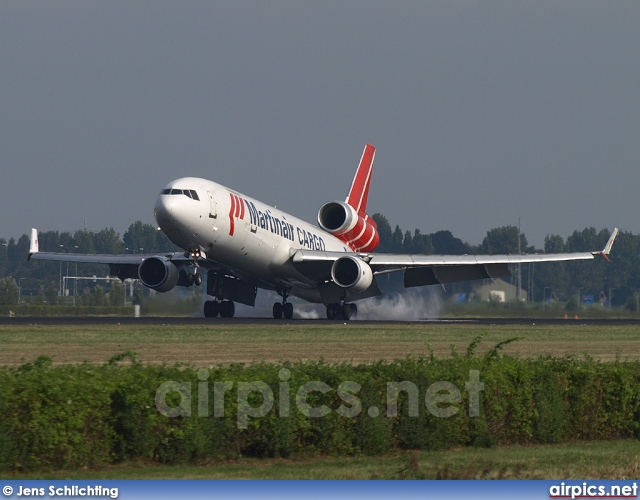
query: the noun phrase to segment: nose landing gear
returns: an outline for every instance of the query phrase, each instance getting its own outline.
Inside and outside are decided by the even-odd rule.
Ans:
[[[197,267],[196,270],[192,275],[192,277],[191,279],[193,284],[194,284],[197,286],[201,286],[202,282],[202,276],[197,271]]]
[[[199,272],[199,266],[198,259],[206,259],[206,254],[199,249],[195,250],[185,250],[184,254],[185,258],[192,259],[192,261],[187,265],[190,267],[194,267],[193,273],[186,275],[188,281],[185,283],[189,286],[194,285],[201,286],[203,281],[201,274]]]

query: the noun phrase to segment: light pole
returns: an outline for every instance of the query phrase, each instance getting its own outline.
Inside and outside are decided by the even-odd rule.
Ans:
[[[580,310],[581,294],[582,287],[579,287],[578,290],[578,299],[577,308],[578,312]]]
[[[18,305],[21,305],[21,281],[26,279],[28,278],[19,278],[18,282],[19,292],[18,301]]]
[[[73,300],[73,305],[75,308],[76,304],[77,286],[77,278],[74,278]],[[78,263],[76,260],[75,265],[75,275],[73,276],[77,277],[78,275]],[[74,245],[73,253],[77,252],[77,251],[79,247],[78,245]]]
[[[60,260],[59,263],[59,277],[60,281],[59,282],[59,295],[61,299],[60,299],[61,301],[63,296],[63,292],[62,288],[63,286],[62,273],[62,260]],[[64,245],[60,244],[59,247],[64,250]]]
[[[547,309],[546,308],[546,290],[551,288],[546,286],[545,286],[543,290],[543,310]]]

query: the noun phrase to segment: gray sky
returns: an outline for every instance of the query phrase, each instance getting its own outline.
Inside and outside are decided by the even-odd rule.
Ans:
[[[33,227],[74,231],[83,227],[85,216],[90,230],[112,226],[122,234],[135,219],[153,223],[152,208],[160,188],[174,178],[190,175],[211,179],[313,222],[321,203],[345,197],[366,141],[378,147],[368,212],[383,212],[393,225],[430,232],[446,228],[461,239],[477,245],[490,228],[520,222],[529,242],[541,247],[546,234],[568,236],[573,229],[615,227],[640,233],[637,205],[640,174],[640,2],[634,1],[343,1],[196,2],[130,1],[0,1],[0,173],[0,237],[18,237]]]

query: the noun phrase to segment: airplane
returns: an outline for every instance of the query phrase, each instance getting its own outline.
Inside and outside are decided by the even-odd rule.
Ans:
[[[138,279],[148,288],[164,293],[178,286],[202,285],[202,274],[207,271],[206,293],[211,298],[204,303],[204,317],[235,317],[235,302],[254,307],[258,288],[276,291],[282,300],[273,304],[273,318],[292,319],[294,311],[289,296],[295,296],[309,302],[325,304],[327,318],[349,320],[357,314],[356,300],[382,295],[376,278],[390,272],[403,272],[405,288],[509,276],[509,264],[593,259],[600,254],[607,259],[618,231],[616,227],[602,251],[571,253],[507,255],[419,255],[374,253],[379,241],[376,223],[366,212],[375,153],[375,147],[367,143],[345,201],[332,201],[321,206],[318,213],[318,227],[234,190],[202,178],[186,177],[174,180],[162,189],[155,202],[154,214],[158,227],[170,240],[185,251],[159,254],[112,255],[39,252],[37,229],[32,229],[29,259],[99,263],[108,264],[111,277]]]

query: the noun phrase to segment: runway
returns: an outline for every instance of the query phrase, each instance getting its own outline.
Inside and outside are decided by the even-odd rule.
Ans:
[[[345,324],[342,320],[332,321],[325,319],[306,319],[276,320],[272,318],[215,318],[193,317],[134,317],[89,316],[85,317],[0,317],[0,325],[147,325],[208,325],[212,326],[225,325],[275,325],[279,324],[310,325],[318,325]],[[350,320],[351,324],[368,325],[427,324],[431,325],[444,324],[509,325],[525,325],[529,324],[544,325],[568,325],[573,324],[606,326],[640,325],[640,318],[636,319],[627,318],[623,319],[553,318],[494,318],[483,317],[479,318],[443,318],[439,319],[427,318],[421,320],[401,321],[388,321]]]

